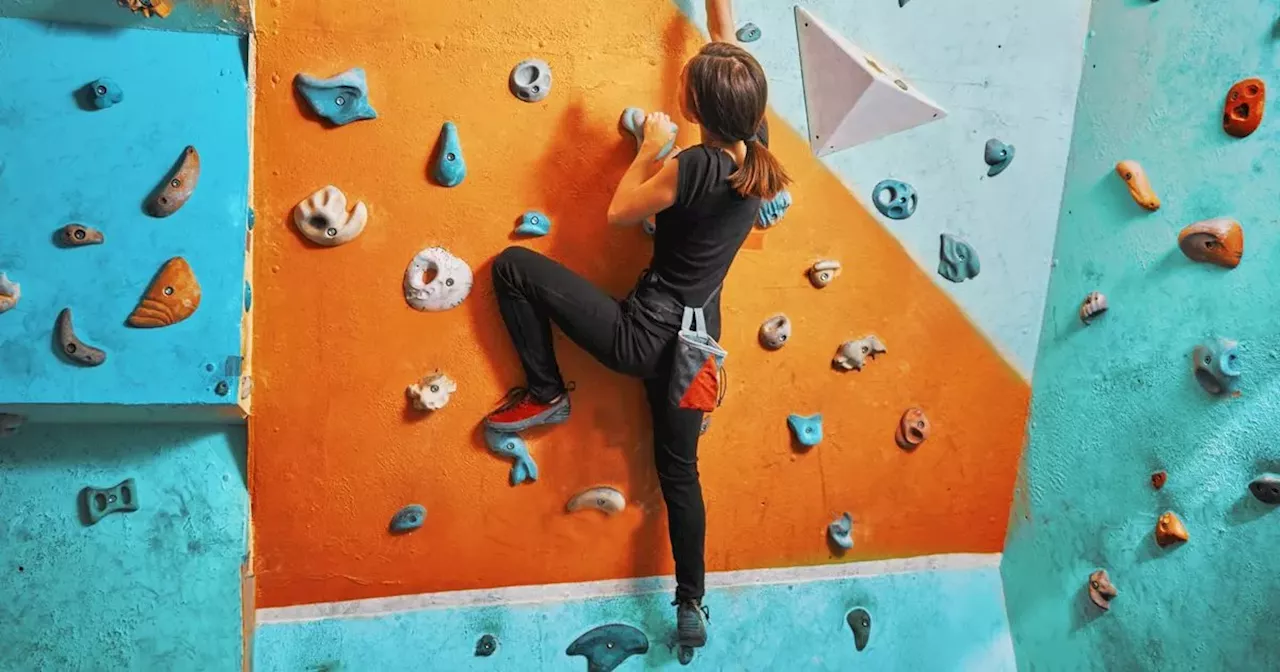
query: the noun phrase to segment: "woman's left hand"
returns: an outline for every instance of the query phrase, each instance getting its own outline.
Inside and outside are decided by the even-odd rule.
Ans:
[[[675,127],[667,114],[660,112],[651,112],[646,119],[644,129],[644,141],[641,146],[641,153],[647,153],[656,156],[659,151],[674,139]]]

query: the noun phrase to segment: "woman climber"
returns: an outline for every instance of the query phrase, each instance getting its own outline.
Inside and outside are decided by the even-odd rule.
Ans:
[[[509,247],[497,257],[491,269],[500,312],[516,348],[526,376],[526,387],[513,389],[505,403],[485,418],[486,428],[496,432],[520,432],[535,426],[565,422],[570,412],[569,390],[560,374],[552,344],[551,323],[608,368],[643,380],[653,424],[654,460],[668,514],[669,531],[675,564],[678,644],[685,647],[705,646],[708,611],[701,603],[704,593],[705,511],[697,467],[697,451],[703,412],[669,401],[673,362],[685,307],[704,308],[707,334],[716,339],[721,331],[719,290],[739,249],[755,224],[762,200],[771,199],[791,181],[768,147],[766,124],[767,81],[758,60],[736,44],[730,0],[706,0],[711,40],[685,65],[681,77],[683,118],[700,126],[701,143],[655,160],[673,138],[674,128],[668,116],[657,111],[646,116],[639,152],[622,178],[609,205],[608,220],[615,225],[637,225],[656,215],[653,258],[630,294],[620,302],[560,264],[527,248]]]

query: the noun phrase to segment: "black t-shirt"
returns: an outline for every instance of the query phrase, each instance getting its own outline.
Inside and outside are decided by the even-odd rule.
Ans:
[[[696,144],[681,151],[676,158],[678,165],[678,185],[675,203],[657,214],[653,257],[649,268],[661,278],[662,284],[687,306],[701,307],[725,278],[732,262],[756,222],[761,204],[759,197],[743,198],[730,185],[727,178],[738,169],[733,157],[727,151]],[[767,145],[767,125],[762,125],[759,138]]]

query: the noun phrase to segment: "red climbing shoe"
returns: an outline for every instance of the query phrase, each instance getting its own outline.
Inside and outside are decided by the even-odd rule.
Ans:
[[[501,432],[516,433],[541,425],[564,423],[569,418],[570,406],[568,391],[563,392],[551,402],[543,403],[533,398],[526,388],[516,388],[508,392],[507,399],[501,406],[486,417],[485,424],[490,429]]]

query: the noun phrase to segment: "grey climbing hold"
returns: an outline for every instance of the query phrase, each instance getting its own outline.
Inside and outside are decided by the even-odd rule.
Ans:
[[[535,236],[543,236],[548,234],[552,223],[549,217],[541,212],[532,210],[523,214],[515,230],[516,234]]]
[[[552,74],[549,65],[541,59],[527,59],[517,64],[510,73],[509,84],[512,94],[521,100],[527,102],[538,102],[544,99],[549,95],[552,84]]]
[[[368,89],[364,70],[360,68],[352,68],[331,78],[323,79],[300,73],[295,77],[294,84],[296,89],[317,115],[338,126],[361,120],[375,119],[377,114],[368,100]]]
[[[138,502],[134,480],[130,477],[112,488],[103,488],[85,487],[81,492],[82,501],[90,525],[95,524],[104,517],[113,513],[133,512],[138,510]]]
[[[497,638],[491,634],[484,634],[477,641],[475,649],[475,656],[480,657],[487,657],[493,655],[496,651],[498,643]]]
[[[62,353],[73,362],[85,366],[97,366],[105,362],[107,355],[103,350],[86,344],[79,339],[75,333],[70,308],[64,308],[58,315],[55,326],[55,335]]]
[[[824,288],[830,284],[840,273],[842,269],[840,262],[832,260],[824,260],[815,263],[809,270],[807,274],[812,285],[816,288]]]
[[[910,184],[897,180],[887,179],[880,182],[873,188],[872,199],[875,206],[881,214],[892,219],[899,220],[909,218],[915,211],[918,201],[918,196],[915,189]]]
[[[1194,375],[1198,383],[1208,392],[1213,395],[1221,395],[1231,391],[1242,372],[1241,360],[1236,342],[1228,339],[1214,339],[1200,344],[1195,347],[1192,354]]]
[[[839,547],[847,550],[853,547],[852,530],[853,521],[850,513],[844,512],[841,516],[832,521],[828,526],[828,534],[831,540]]]
[[[976,251],[968,244],[948,234],[941,234],[940,261],[938,268],[938,275],[954,283],[960,283],[977,276],[980,271],[980,263]]]
[[[1253,480],[1249,486],[1250,492],[1261,502],[1272,505],[1280,504],[1280,475],[1272,474],[1268,474],[1261,475]]]
[[[1004,143],[998,139],[992,138],[987,141],[984,150],[984,161],[989,167],[988,176],[993,177],[1004,171],[1013,160],[1015,153],[1015,147]]]
[[[868,645],[871,631],[871,618],[869,612],[864,608],[859,607],[850,611],[846,617],[846,621],[853,633],[855,644],[855,649],[860,652]]]
[[[644,127],[647,116],[643,109],[634,107],[625,108],[620,119],[620,127],[635,138],[638,150],[644,139]],[[673,122],[670,126],[672,137],[659,151],[654,161],[661,161],[672,151],[675,141],[675,136],[678,131],[678,126]]]
[[[95,228],[76,223],[66,225],[57,231],[55,238],[58,246],[66,248],[100,244],[105,243],[105,237],[103,233]]]
[[[704,414],[701,422],[699,435],[705,435],[709,429],[711,425],[711,416],[708,414]]]
[[[437,151],[437,155],[432,170],[432,177],[440,185],[446,187],[453,187],[461,183],[466,175],[466,164],[462,154],[459,136],[456,125],[451,121],[447,121],[442,125]]]
[[[649,646],[648,638],[643,632],[632,626],[624,624],[608,624],[591,629],[574,640],[565,651],[568,656],[584,656],[588,663],[588,672],[611,672],[633,655],[642,655],[648,652]]]
[[[650,218],[645,220],[642,224],[642,229],[647,235],[652,236],[656,234],[656,222],[654,218]]]
[[[735,34],[736,38],[739,42],[748,43],[754,42],[760,39],[762,35],[762,31],[756,24],[749,22],[738,28]]]
[[[392,533],[406,533],[420,528],[424,523],[427,513],[426,509],[422,505],[416,504],[410,504],[405,506],[396,513],[391,520],[389,528]]]
[[[813,415],[805,416],[790,414],[787,419],[788,426],[799,443],[806,447],[813,447],[822,441],[823,433],[822,414],[818,413]]]
[[[784,314],[779,314],[766,319],[759,329],[758,338],[762,346],[769,350],[777,350],[784,346],[791,334],[791,324],[788,317]]]
[[[843,343],[838,349],[832,363],[834,368],[845,371],[852,370],[861,370],[865,365],[867,358],[873,359],[879,354],[887,353],[886,346],[874,335],[869,335],[860,339]]]

